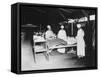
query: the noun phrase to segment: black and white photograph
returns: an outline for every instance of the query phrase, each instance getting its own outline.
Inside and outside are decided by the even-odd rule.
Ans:
[[[44,70],[63,69],[69,69],[80,68],[78,69],[85,68],[97,68],[97,8],[93,7],[78,7],[70,6],[52,5],[26,4],[21,4],[19,10],[19,20],[17,20],[21,23],[19,24],[20,28],[19,35],[20,33],[20,58],[21,64],[20,62],[21,71]]]

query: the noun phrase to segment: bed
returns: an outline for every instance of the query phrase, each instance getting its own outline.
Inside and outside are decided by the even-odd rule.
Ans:
[[[33,47],[34,47],[35,52],[34,52],[34,60],[35,62],[37,61],[35,60],[35,54],[36,52],[46,51],[46,57],[48,57],[49,58],[49,54],[48,53],[51,52],[53,49],[59,49],[59,48],[68,48],[68,47],[72,47],[72,48],[74,47],[77,46],[76,40],[73,37],[68,37],[67,41],[64,41],[64,40],[57,38],[51,40],[45,40],[45,39],[43,39],[43,37],[38,37],[36,35],[33,40],[34,40],[34,46]],[[41,49],[41,46],[40,47],[38,47],[36,45],[35,43],[45,43],[46,44],[46,47],[45,47]],[[37,48],[36,47],[37,47]],[[45,49],[44,49],[45,48]]]
[[[66,41],[63,40],[58,38],[50,40],[47,40],[47,48],[50,50],[60,48],[72,47],[77,46],[77,44],[75,40],[76,39],[73,39],[72,37],[70,38]]]

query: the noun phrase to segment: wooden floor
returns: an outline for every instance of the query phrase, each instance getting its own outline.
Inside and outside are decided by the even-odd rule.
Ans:
[[[32,50],[31,46],[32,47],[30,43],[28,41],[26,42],[22,42],[21,45],[21,69],[22,71],[29,70],[39,70],[48,69],[52,69],[67,68],[74,68],[81,67],[85,67],[84,63],[83,63],[76,58],[78,57],[74,54],[67,54],[69,53],[62,54],[56,51],[56,50],[51,52],[51,55],[49,55],[49,59],[45,56],[45,52],[43,53],[37,53],[36,56],[36,62],[34,62],[34,59]]]

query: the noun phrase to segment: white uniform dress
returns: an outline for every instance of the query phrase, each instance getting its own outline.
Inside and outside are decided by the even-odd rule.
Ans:
[[[47,30],[45,34],[46,39],[49,40],[53,39],[55,36],[52,30]]]
[[[47,30],[45,34],[46,41],[47,40],[51,40],[55,38],[55,35],[52,30]],[[50,50],[49,49],[47,53],[50,53],[52,51]]]
[[[79,56],[84,57],[85,55],[85,46],[84,35],[84,31],[81,29],[79,29],[77,33],[77,38],[76,36],[77,42],[77,56]]]
[[[67,41],[67,36],[66,31],[62,29],[63,30],[59,30],[58,34],[58,38],[63,39],[61,40]],[[63,53],[65,53],[65,48],[62,48],[58,49],[58,52]]]

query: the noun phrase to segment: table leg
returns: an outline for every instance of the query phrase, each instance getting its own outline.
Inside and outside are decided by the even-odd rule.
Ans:
[[[36,62],[36,58],[34,48],[32,48],[34,60],[35,64]]]

